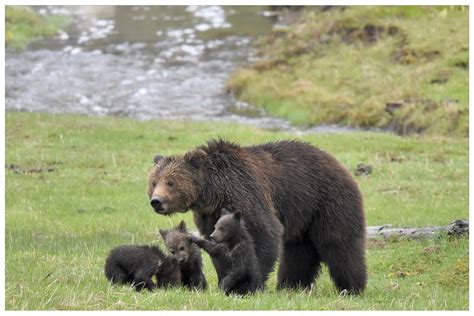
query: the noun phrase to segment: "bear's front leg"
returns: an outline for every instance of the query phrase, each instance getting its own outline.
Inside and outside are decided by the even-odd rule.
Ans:
[[[218,256],[222,254],[225,250],[223,246],[211,241],[196,237],[192,235],[188,237],[190,241],[194,243],[207,252],[212,256]]]
[[[252,219],[253,218],[242,211],[242,215],[244,218],[248,229],[254,242],[256,255],[258,260],[258,263],[263,284],[267,280],[268,276],[273,270],[278,257],[282,239],[283,231],[283,227],[275,215],[268,210],[260,210],[261,214],[265,214],[264,218]]]
[[[144,276],[144,275],[139,274],[135,276],[133,283],[135,288],[138,292],[144,289],[145,288],[149,290],[150,291],[152,291],[156,286],[153,282],[148,276]]]

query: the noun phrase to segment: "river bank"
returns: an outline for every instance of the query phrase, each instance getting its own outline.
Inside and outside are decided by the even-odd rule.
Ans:
[[[259,51],[260,60],[238,69],[227,82],[227,88],[241,100],[259,106],[272,115],[289,120],[293,125],[307,126],[330,123],[352,127],[375,127],[393,131],[402,135],[421,133],[435,135],[450,135],[466,137],[468,132],[468,8],[456,6],[444,7],[431,7],[409,6],[402,7],[370,6],[314,8],[304,8],[299,19],[287,27],[275,30],[267,36],[262,37],[256,45]]]

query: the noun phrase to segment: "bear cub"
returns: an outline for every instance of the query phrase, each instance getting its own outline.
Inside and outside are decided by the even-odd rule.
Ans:
[[[218,277],[218,286],[227,294],[232,293],[242,295],[252,293],[264,287],[263,279],[261,275],[255,250],[254,242],[246,227],[246,226],[239,210],[233,214],[222,208],[221,215],[215,226],[215,231],[210,235],[211,241],[190,235],[189,239],[207,252],[212,258]]]
[[[207,289],[207,282],[202,269],[202,261],[200,249],[188,239],[189,234],[187,230],[185,222],[183,220],[178,226],[171,230],[159,230],[166,246],[171,255],[171,257],[176,259],[180,268],[181,278],[181,284],[191,289]]]
[[[105,269],[105,274],[108,280],[115,284],[132,284],[138,292],[145,288],[151,291],[157,287],[163,287],[176,285],[180,283],[181,276],[177,260],[164,254],[160,248],[156,246],[148,246],[126,245],[113,248],[106,260]],[[156,285],[152,280],[153,275],[158,279]]]

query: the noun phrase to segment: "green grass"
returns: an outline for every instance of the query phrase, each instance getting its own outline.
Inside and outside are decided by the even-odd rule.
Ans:
[[[456,6],[444,7],[388,6],[353,6],[344,10],[334,9],[325,12],[312,8],[305,9],[300,19],[286,30],[275,31],[256,43],[262,60],[237,70],[228,81],[227,86],[239,99],[264,108],[270,114],[287,119],[296,125],[316,125],[324,123],[334,123],[351,126],[388,128],[402,134],[418,133],[468,136],[468,8]],[[390,108],[389,103],[397,103],[401,106],[396,109]]]
[[[468,218],[468,144],[466,138],[426,137],[403,138],[395,135],[364,132],[336,134],[317,134],[301,136],[233,124],[174,121],[155,121],[141,122],[119,118],[12,112],[6,112],[6,165],[15,164],[21,168],[52,167],[54,171],[28,174],[6,169],[6,230],[5,234],[6,264],[6,286],[5,301],[7,310],[103,310],[109,309],[144,310],[201,310],[206,309],[263,310],[267,309],[284,310],[425,310],[468,310],[468,238],[441,238],[419,241],[388,241],[370,242],[367,250],[369,273],[368,289],[362,296],[339,297],[325,269],[312,292],[275,291],[276,275],[272,272],[266,291],[249,298],[226,297],[217,288],[216,276],[208,255],[204,254],[204,267],[210,286],[207,292],[190,292],[183,289],[161,290],[150,293],[135,293],[131,288],[109,285],[103,273],[104,260],[111,248],[123,244],[161,243],[156,233],[159,228],[170,228],[183,219],[194,229],[191,212],[170,217],[157,216],[150,208],[146,194],[146,178],[155,153],[170,154],[182,153],[212,137],[222,136],[246,144],[289,138],[306,140],[331,153],[352,170],[360,162],[372,164],[374,172],[368,176],[356,178],[364,195],[368,225],[391,223],[402,226],[445,225],[455,218]]]
[[[28,7],[24,6],[5,6],[5,19],[6,23],[5,30],[5,35],[6,47],[16,49],[21,49],[26,47],[33,40],[42,38],[51,37],[57,34],[58,30],[66,25],[70,22],[69,18],[65,16],[57,15],[41,16]]]

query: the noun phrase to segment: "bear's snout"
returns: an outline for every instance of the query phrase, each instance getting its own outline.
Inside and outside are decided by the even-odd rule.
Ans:
[[[150,201],[150,204],[156,212],[161,213],[159,212],[163,211],[162,199],[156,196],[153,196]]]
[[[213,232],[209,237],[212,241],[219,242],[220,242],[219,238],[215,232]]]

